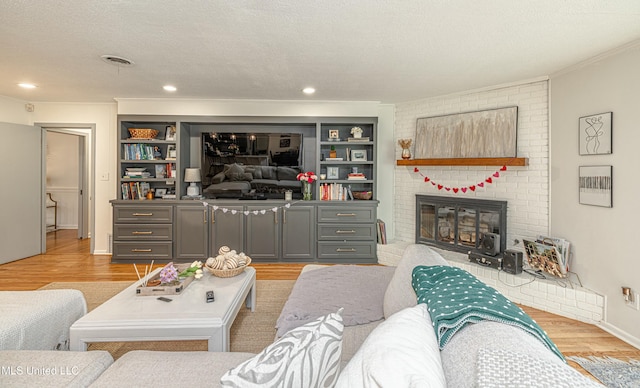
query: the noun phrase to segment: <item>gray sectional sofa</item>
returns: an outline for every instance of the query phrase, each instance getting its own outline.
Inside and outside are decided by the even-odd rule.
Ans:
[[[443,349],[439,349],[426,304],[417,305],[416,294],[412,286],[412,274],[415,266],[448,266],[447,262],[438,253],[423,245],[411,245],[406,250],[398,265],[389,276],[374,275],[369,280],[385,291],[376,294],[370,306],[380,316],[379,320],[344,327],[339,338],[341,365],[326,377],[329,386],[344,387],[401,387],[405,386],[492,387],[508,386],[547,387],[587,387],[600,386],[569,366],[540,341],[521,329],[502,323],[486,321],[467,325],[456,334]],[[55,365],[93,365],[93,369],[105,369],[90,386],[95,387],[145,386],[164,387],[189,386],[219,386],[221,378],[231,369],[237,373],[243,363],[255,362],[268,364],[265,372],[259,367],[245,368],[246,378],[251,379],[278,375],[278,382],[266,385],[261,383],[242,383],[228,386],[285,386],[281,379],[298,378],[292,386],[314,386],[310,380],[300,380],[298,366],[288,362],[289,353],[282,351],[284,343],[288,342],[296,354],[318,345],[321,335],[334,334],[331,330],[318,331],[306,338],[301,330],[310,324],[306,324],[291,330],[265,350],[276,353],[257,355],[246,353],[131,351],[110,365],[101,352],[58,352],[14,353],[0,353],[0,360],[10,356],[12,366],[28,363],[42,365],[60,356]],[[69,376],[51,376],[47,379],[25,375],[9,376],[0,374],[0,386],[67,386]],[[311,265],[305,267],[304,273],[320,276],[323,266]],[[369,267],[368,274],[361,276],[365,282],[372,273],[371,268],[389,271],[388,267]],[[314,359],[318,352],[304,363],[318,362],[323,368],[330,365]],[[342,298],[353,298],[352,291],[342,294]],[[325,352],[335,355],[335,346],[332,351]],[[299,292],[295,286],[291,294]],[[314,316],[306,317],[313,322]]]
[[[278,166],[243,165],[234,163],[225,165],[223,171],[213,176],[210,185],[203,189],[203,195],[208,198],[236,198],[253,191],[257,193],[276,194],[282,195],[285,190],[291,190],[297,192],[301,192],[301,183],[297,179],[297,175],[301,172],[299,168]]]

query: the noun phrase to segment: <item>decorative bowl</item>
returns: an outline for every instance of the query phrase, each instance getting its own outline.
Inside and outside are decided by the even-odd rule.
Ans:
[[[357,191],[352,193],[354,198],[360,200],[370,200],[372,197],[372,191]]]
[[[132,139],[153,139],[158,135],[158,131],[154,129],[142,128],[130,128],[128,129]]]
[[[204,267],[211,273],[215,276],[223,278],[227,278],[236,276],[242,273],[246,267],[250,265],[251,261],[250,257],[246,256],[246,265],[231,269],[215,269],[210,267],[205,264]]]

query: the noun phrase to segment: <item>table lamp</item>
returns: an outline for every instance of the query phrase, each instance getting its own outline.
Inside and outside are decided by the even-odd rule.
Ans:
[[[201,174],[199,168],[186,168],[185,171],[184,181],[191,184],[187,188],[187,196],[192,197],[199,196],[199,188],[197,185],[198,182],[201,182]]]

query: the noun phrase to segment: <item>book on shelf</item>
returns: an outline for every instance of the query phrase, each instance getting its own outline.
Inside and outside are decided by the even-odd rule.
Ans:
[[[341,184],[337,183],[324,183],[319,186],[319,196],[320,200],[329,201],[340,201],[353,200],[350,186],[346,187]]]
[[[124,153],[123,155],[125,160],[155,160],[158,153],[157,152],[154,147],[148,144],[124,144]]]
[[[349,142],[369,142],[370,140],[370,138],[368,137],[362,137],[358,138],[352,137],[348,137],[347,140]]]
[[[341,157],[336,157],[332,158],[330,157],[325,158],[326,161],[342,161],[345,159]]]
[[[377,227],[377,243],[380,244],[387,244],[385,223],[381,219],[377,219],[376,225]]]
[[[130,182],[126,183],[121,183],[121,195],[123,200],[128,200],[145,199],[147,193],[150,189],[150,186],[148,182]]]
[[[347,177],[348,180],[366,180],[366,176],[362,173],[349,173]]]

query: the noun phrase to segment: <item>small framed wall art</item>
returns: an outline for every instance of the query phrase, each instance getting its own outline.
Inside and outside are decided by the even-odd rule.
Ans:
[[[359,149],[355,150],[351,150],[351,161],[367,161],[367,151],[363,149]]]
[[[330,141],[339,141],[340,139],[339,134],[339,130],[335,129],[330,129],[328,132],[328,137]]]
[[[612,207],[612,166],[607,165],[601,166],[579,166],[579,203],[581,204],[605,207]]]
[[[327,179],[339,179],[339,168],[337,167],[327,167]]]
[[[176,127],[172,125],[166,127],[165,136],[165,140],[171,141],[175,141],[176,139]]]
[[[579,118],[579,155],[591,155],[612,154],[612,112],[607,112]]]

